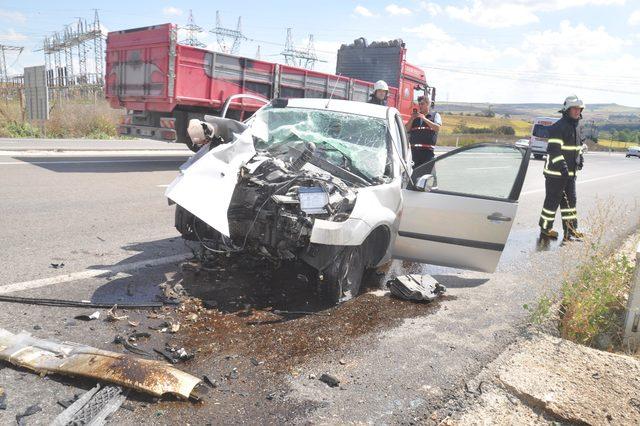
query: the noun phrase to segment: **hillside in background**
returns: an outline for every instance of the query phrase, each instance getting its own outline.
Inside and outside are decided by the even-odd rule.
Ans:
[[[529,121],[538,116],[559,116],[558,111],[562,105],[558,104],[534,103],[508,104],[470,103],[443,102],[437,102],[436,109],[440,112],[457,114],[461,113],[468,114],[481,114],[490,110],[498,115],[521,119],[522,120]],[[599,122],[640,124],[640,108],[630,107],[614,104],[587,104],[587,108],[585,112],[585,119],[592,120]]]

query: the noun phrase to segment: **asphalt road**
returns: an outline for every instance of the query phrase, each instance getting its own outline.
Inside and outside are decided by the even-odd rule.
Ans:
[[[177,366],[198,376],[205,374],[219,383],[200,404],[172,400],[155,401],[138,394],[131,394],[132,410],[119,410],[114,421],[123,424],[281,423],[287,421],[395,423],[417,421],[429,422],[434,410],[455,411],[461,402],[457,396],[464,385],[509,344],[527,322],[526,305],[574,273],[585,244],[541,246],[537,240],[537,221],[544,194],[541,162],[532,160],[514,226],[496,274],[484,274],[396,262],[367,280],[369,292],[336,309],[320,312],[331,316],[293,316],[276,323],[248,321],[270,315],[264,307],[311,310],[308,289],[296,277],[280,280],[243,267],[208,273],[205,277],[181,271],[177,264],[191,252],[173,228],[173,210],[163,196],[164,189],[188,155],[187,151],[131,153],[100,152],[102,143],[97,142],[90,153],[3,151],[0,157],[0,243],[1,253],[0,294],[35,296],[117,303],[154,300],[162,283],[182,283],[189,293],[218,303],[219,310],[197,311],[202,322],[191,324],[183,317],[194,309],[158,311],[183,321],[182,330],[174,336],[155,332],[149,341],[139,343],[146,349],[171,343],[196,352],[195,359]],[[605,241],[614,242],[637,228],[640,217],[640,161],[619,155],[589,153],[584,171],[578,179],[579,221],[592,235],[606,228]],[[72,317],[92,310],[0,303],[0,327],[16,332],[25,330],[39,337],[78,342],[120,352],[123,347],[113,343],[114,335],[130,333],[133,327],[123,320],[112,324],[101,320],[85,323]],[[31,404],[39,404],[43,410],[27,419],[27,424],[46,424],[63,409],[55,402],[92,387],[89,382],[57,376],[41,376],[0,363],[0,386],[6,391],[7,410],[0,410],[0,424],[10,423]],[[378,290],[389,276],[410,271],[431,273],[449,288],[446,297],[428,307],[393,300]],[[161,320],[148,318],[147,310],[126,312],[146,330]],[[341,379],[340,387],[332,388],[313,378],[327,372]],[[65,142],[65,148],[77,151],[74,142]],[[0,143],[0,151],[12,149]]]

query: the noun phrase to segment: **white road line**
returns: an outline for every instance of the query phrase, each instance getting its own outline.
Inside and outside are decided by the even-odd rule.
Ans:
[[[579,180],[575,183],[578,185],[614,178],[628,175],[638,173],[640,173],[640,169],[635,171],[621,173],[595,178],[584,180]],[[522,195],[527,195],[544,192],[545,188],[540,189],[532,190],[520,193]]]
[[[40,288],[56,284],[65,283],[96,277],[105,274],[114,274],[122,272],[131,271],[150,266],[159,266],[184,261],[193,255],[187,253],[178,255],[146,260],[125,264],[115,265],[105,269],[86,270],[52,277],[10,284],[0,286],[0,294],[5,294],[25,290]]]
[[[166,188],[170,185],[166,184],[163,184],[165,185],[156,185],[157,187],[162,188]]]
[[[60,161],[27,161],[5,162],[0,162],[0,165],[26,165],[49,164],[81,164],[104,163],[112,164],[115,163],[136,163],[159,162],[178,162],[182,160],[170,159],[152,159],[144,160],[140,159],[138,160],[94,160],[78,161],[74,160]]]

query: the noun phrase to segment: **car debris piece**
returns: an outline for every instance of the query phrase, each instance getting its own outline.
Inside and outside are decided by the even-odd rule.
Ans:
[[[149,358],[153,358],[152,354],[129,343],[128,338],[124,338],[121,336],[115,336],[113,343],[118,344],[122,344],[124,348],[133,353],[139,355],[144,356]]]
[[[108,417],[117,411],[122,404],[126,399],[126,395],[121,387],[115,386],[106,386],[102,388],[98,385],[92,389],[88,391],[77,399],[55,418],[50,426],[93,425],[101,425],[105,424]]]
[[[340,380],[333,376],[326,373],[324,373],[320,376],[319,380],[325,383],[330,387],[336,387],[340,384]]]
[[[188,399],[196,385],[201,382],[198,378],[177,369],[163,362],[137,358],[124,354],[102,350],[89,346],[71,342],[61,342],[36,338],[25,332],[14,334],[0,327],[0,359],[42,374],[53,373],[90,378],[116,384],[159,397],[167,393]]]
[[[431,301],[436,299],[446,292],[446,288],[438,283],[431,275],[425,275],[412,274],[395,277],[396,278],[387,282],[387,286],[393,296],[406,300],[419,301]]]
[[[54,269],[59,269],[64,267],[66,265],[63,263],[52,263],[51,262],[50,267]]]
[[[0,295],[0,302],[19,303],[24,304],[59,307],[84,307],[102,309],[108,309],[112,307],[114,303],[99,303],[86,300],[79,301],[59,299],[35,298],[14,296]],[[131,309],[147,309],[160,308],[164,305],[159,302],[146,302],[144,303],[130,303],[120,304],[120,308]]]
[[[75,316],[74,319],[85,321],[90,321],[94,320],[99,319],[100,315],[100,313],[99,311],[95,311],[95,312],[89,315],[90,314],[83,314]]]
[[[111,307],[107,312],[107,320],[113,322],[126,319],[129,317],[126,315],[122,315],[120,316],[116,314],[117,304]]]
[[[43,410],[42,409],[39,405],[35,404],[30,406],[24,411],[25,412],[16,415],[16,421],[18,425],[24,425],[25,423],[24,418],[30,416],[39,412]]]

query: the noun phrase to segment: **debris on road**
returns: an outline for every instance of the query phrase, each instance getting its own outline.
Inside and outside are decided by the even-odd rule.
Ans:
[[[438,283],[431,275],[423,275],[411,274],[396,277],[396,278],[387,282],[387,286],[393,296],[403,299],[415,301],[432,301],[441,296],[446,292],[446,288]]]
[[[113,343],[118,344],[122,344],[124,348],[133,353],[139,355],[144,356],[149,358],[153,358],[152,354],[129,343],[128,338],[124,338],[118,335],[114,339]]]
[[[51,268],[56,269],[60,269],[64,267],[66,265],[63,263],[51,263],[50,266]]]
[[[80,307],[102,309],[108,309],[113,307],[113,303],[102,303],[87,301],[78,301],[59,299],[35,298],[14,296],[0,295],[0,302],[18,303],[35,305],[59,307]],[[153,309],[163,307],[163,303],[159,302],[146,302],[142,303],[120,304],[120,308],[131,309]]]
[[[116,384],[156,396],[171,394],[188,399],[195,387],[201,380],[160,361],[141,359],[76,343],[39,339],[25,332],[15,334],[0,328],[0,359],[42,374],[52,373],[97,379]]]
[[[70,405],[59,415],[54,420],[50,426],[85,425],[103,425],[108,417],[117,411],[126,399],[126,395],[121,387],[115,386],[107,386],[101,389],[99,384],[81,396]]]
[[[324,373],[320,376],[319,380],[323,382],[329,386],[330,387],[336,387],[340,384],[340,380],[333,376],[326,373]]]
[[[17,424],[21,426],[25,424],[24,418],[35,414],[42,411],[42,409],[39,405],[35,404],[30,406],[24,411],[25,412],[16,415],[16,420]]]
[[[74,319],[85,321],[90,321],[94,320],[99,319],[100,315],[100,313],[99,311],[95,311],[95,312],[89,315],[90,314],[83,314],[75,316]]]
[[[129,317],[126,315],[122,315],[120,316],[116,314],[117,305],[113,305],[107,312],[107,320],[113,322],[126,319]]]
[[[194,358],[196,354],[189,353],[183,348],[178,349],[174,347],[167,345],[165,350],[155,348],[152,350],[162,356],[168,361],[173,364],[175,364],[182,361],[186,361]]]

